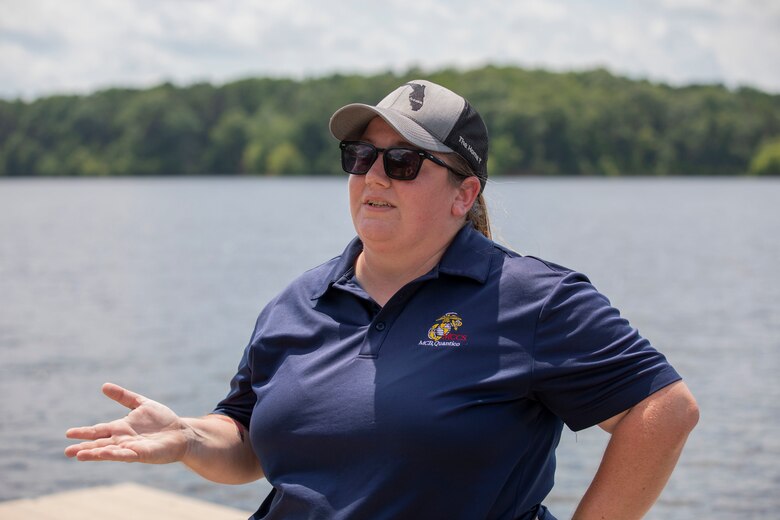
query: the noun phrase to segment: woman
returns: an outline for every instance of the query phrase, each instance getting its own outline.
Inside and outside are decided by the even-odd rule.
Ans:
[[[127,417],[110,423],[68,430],[67,437],[86,441],[66,448],[66,455],[88,460],[164,463],[180,461],[211,481],[244,484],[265,475],[275,489],[252,518],[427,518],[555,519],[541,503],[554,484],[555,451],[564,422],[575,431],[598,424],[612,436],[601,464],[574,518],[640,519],[659,496],[698,417],[696,403],[678,374],[581,274],[535,258],[523,257],[492,242],[482,193],[487,177],[487,132],[483,121],[464,98],[434,83],[418,80],[399,87],[375,106],[355,104],[341,108],[330,120],[331,133],[341,141],[342,166],[349,174],[350,209],[357,236],[340,256],[302,275],[263,309],[227,396],[210,416],[181,419],[165,406],[108,383],[103,393],[132,410]]]

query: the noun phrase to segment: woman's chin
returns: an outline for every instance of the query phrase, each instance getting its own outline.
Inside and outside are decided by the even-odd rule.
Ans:
[[[397,226],[391,224],[386,222],[366,222],[356,226],[357,233],[364,245],[385,244],[398,241],[399,233]]]

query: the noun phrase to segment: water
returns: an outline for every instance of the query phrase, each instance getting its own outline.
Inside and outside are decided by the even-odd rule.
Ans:
[[[119,417],[121,408],[98,393],[103,381],[114,381],[167,404],[184,416],[207,413],[224,394],[260,308],[297,274],[339,253],[351,236],[344,179],[186,179],[4,180],[0,183],[0,501],[76,488],[131,480],[253,511],[269,488],[265,481],[243,486],[223,486],[206,482],[179,465],[161,466],[77,463],[63,456],[65,428]],[[499,238],[524,253],[536,255],[583,271],[681,371],[702,407],[702,417],[665,492],[647,519],[770,518],[780,507],[780,385],[776,382],[780,367],[780,182],[772,180],[724,179],[540,180],[493,181],[487,192]],[[547,502],[561,519],[571,514],[597,466],[608,436],[596,428],[575,434],[564,429],[556,488]]]

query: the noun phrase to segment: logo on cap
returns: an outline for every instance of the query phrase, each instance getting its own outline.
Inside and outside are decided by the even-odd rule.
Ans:
[[[424,99],[424,95],[425,85],[413,83],[407,84],[412,87],[412,91],[409,95],[409,100],[411,107],[412,111],[417,111],[421,109],[423,105]]]

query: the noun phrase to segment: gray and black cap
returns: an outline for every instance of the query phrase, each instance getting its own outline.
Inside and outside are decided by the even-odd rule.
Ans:
[[[399,87],[374,106],[360,103],[349,104],[336,111],[331,118],[329,125],[332,135],[340,140],[358,139],[374,116],[379,116],[410,143],[428,151],[456,153],[466,160],[477,175],[483,190],[487,179],[488,137],[487,129],[481,117],[465,98],[437,84],[424,80],[414,80]]]

